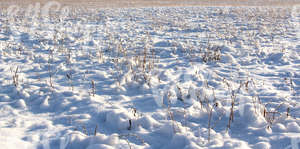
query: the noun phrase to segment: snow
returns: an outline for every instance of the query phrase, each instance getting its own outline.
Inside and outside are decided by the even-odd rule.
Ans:
[[[176,149],[217,148],[260,148],[265,149],[298,148],[300,144],[300,63],[299,10],[280,7],[175,7],[105,9],[73,10],[68,14],[65,6],[63,16],[52,14],[49,18],[26,16],[21,11],[16,18],[7,14],[5,10],[1,10],[0,33],[0,147],[13,149],[22,148],[98,149],[127,148],[149,149],[153,148]]]

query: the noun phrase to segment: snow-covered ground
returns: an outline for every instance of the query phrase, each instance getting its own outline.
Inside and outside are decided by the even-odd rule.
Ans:
[[[63,13],[51,14],[49,18],[41,17],[21,11],[16,15],[2,11],[0,21],[0,147],[9,149],[32,148],[46,149],[51,148],[69,149],[148,148],[182,149],[211,148],[251,148],[298,149],[300,145],[300,20],[299,9],[258,7],[165,7],[161,8],[138,8],[87,10],[74,10],[62,9]]]

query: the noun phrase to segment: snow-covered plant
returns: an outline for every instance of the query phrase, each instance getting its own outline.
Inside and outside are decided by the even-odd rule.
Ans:
[[[10,70],[12,74],[12,77],[13,83],[15,87],[18,87],[19,83],[19,74],[18,76],[19,71],[19,67],[17,65],[17,67],[14,71],[11,67]]]
[[[205,51],[202,57],[203,62],[207,63],[208,62],[217,62],[221,60],[221,48],[223,47],[218,46],[214,46],[208,45],[208,46]]]

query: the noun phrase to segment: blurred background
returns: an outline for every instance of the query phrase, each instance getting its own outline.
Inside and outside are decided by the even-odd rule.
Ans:
[[[54,0],[64,5],[77,6],[101,7],[144,7],[167,6],[242,6],[244,5],[251,6],[277,5],[279,6],[286,5],[288,6],[293,5],[300,4],[300,0]],[[0,3],[1,7],[6,7],[10,5],[28,6],[26,5],[31,4],[39,3],[43,5],[48,2],[53,1],[51,0],[0,0]]]

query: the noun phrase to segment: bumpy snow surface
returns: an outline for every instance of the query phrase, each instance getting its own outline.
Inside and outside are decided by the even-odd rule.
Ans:
[[[300,62],[299,9],[295,8],[213,7],[183,7],[169,8],[138,8],[93,10],[83,9],[69,10],[65,8],[62,12],[52,13],[48,17],[20,11],[16,14],[8,14],[4,9],[1,13],[0,31],[0,148],[9,149],[31,148],[48,149],[87,149],[131,148],[176,149],[221,148],[298,149],[300,145]]]

